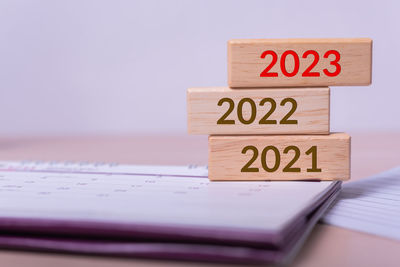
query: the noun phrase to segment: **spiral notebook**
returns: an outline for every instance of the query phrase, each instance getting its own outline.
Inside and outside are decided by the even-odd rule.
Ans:
[[[167,259],[246,263],[281,263],[293,257],[315,224],[335,198],[340,188],[340,182],[300,182],[210,182],[207,177],[207,168],[202,166],[150,166],[74,163],[30,162],[0,162],[0,248],[18,249]]]

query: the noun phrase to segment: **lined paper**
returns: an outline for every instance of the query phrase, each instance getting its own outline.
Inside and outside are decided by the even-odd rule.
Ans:
[[[342,190],[338,202],[334,205],[323,219],[325,223],[372,234],[383,236],[388,238],[400,240],[400,167],[396,168],[372,177],[349,183],[342,185]]]

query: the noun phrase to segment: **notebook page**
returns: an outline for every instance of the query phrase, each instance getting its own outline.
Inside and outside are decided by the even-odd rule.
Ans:
[[[184,175],[182,176],[208,177],[208,171],[206,166],[189,165],[187,166],[157,166],[155,167],[151,165],[123,165],[112,163],[98,163],[76,162],[51,162],[29,161],[24,161],[20,162],[14,161],[0,161],[0,171],[6,171],[6,170],[15,172],[20,171],[41,172],[72,173],[77,172],[77,173],[100,174],[109,174],[132,175],[140,174],[153,176],[156,175],[162,175],[166,176],[171,175],[177,176]]]
[[[340,197],[336,205],[332,207],[329,213],[324,217],[323,222],[354,230],[382,236],[389,238],[400,240],[400,167],[388,171],[369,178],[363,179],[359,181],[344,184]]]
[[[30,218],[76,220],[128,223],[155,224],[182,226],[237,228],[271,231],[279,230],[291,219],[305,209],[333,186],[332,182],[211,182],[204,176],[206,167],[180,166],[182,167],[119,165],[111,166],[83,164],[80,168],[75,164],[53,164],[50,169],[49,163],[16,163],[0,162],[0,218]],[[140,174],[140,170],[144,170],[145,174]]]

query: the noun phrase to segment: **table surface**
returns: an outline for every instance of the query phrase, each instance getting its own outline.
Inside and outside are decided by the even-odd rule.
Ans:
[[[32,160],[112,162],[135,164],[207,164],[207,137],[201,136],[179,136],[167,135],[159,136],[110,136],[62,137],[40,138],[0,138],[0,160]],[[364,266],[399,266],[400,260],[400,242],[393,240],[328,225],[319,224],[315,228],[308,240],[294,261],[292,266]],[[0,250],[0,265],[9,267],[18,266],[42,267],[82,266],[111,267],[138,266],[210,266],[211,264],[131,259],[51,253],[41,253],[18,251]],[[400,133],[352,133],[352,180],[360,179],[396,166],[400,164]]]

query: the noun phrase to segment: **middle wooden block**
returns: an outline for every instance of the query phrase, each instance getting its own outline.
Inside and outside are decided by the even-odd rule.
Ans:
[[[224,134],[329,134],[329,129],[330,91],[329,87],[315,88],[278,88],[238,90],[227,87],[212,87],[208,88],[188,88],[187,95],[188,131],[191,134]]]

